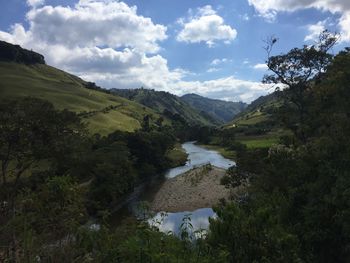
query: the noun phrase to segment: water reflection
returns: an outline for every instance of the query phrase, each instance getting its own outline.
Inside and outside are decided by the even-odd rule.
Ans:
[[[206,149],[202,147],[195,145],[194,142],[187,142],[181,145],[185,150],[188,155],[188,160],[184,166],[177,167],[169,170],[166,174],[166,178],[172,178],[176,176],[192,169],[192,168],[200,166],[205,164],[210,163],[215,166],[220,168],[227,169],[231,166],[235,165],[235,162],[232,161],[223,157],[222,155],[215,151]]]
[[[161,212],[152,218],[148,220],[149,224],[158,227],[161,232],[167,233],[170,231],[177,235],[181,232],[181,225],[185,216],[190,214],[191,221],[190,221],[193,227],[193,232],[198,230],[203,229],[207,230],[209,226],[209,217],[215,218],[216,214],[214,212],[212,208],[203,208],[191,212],[183,211],[185,212],[169,213],[165,214]]]

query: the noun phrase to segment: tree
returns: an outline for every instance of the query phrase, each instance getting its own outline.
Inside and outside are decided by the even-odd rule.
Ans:
[[[149,132],[151,130],[150,123],[150,115],[145,115],[141,124],[141,130],[147,132]]]
[[[94,179],[91,184],[90,190],[91,200],[93,204],[93,209],[102,209],[109,208],[110,205],[115,205],[120,198],[122,196],[133,189],[135,182],[136,174],[133,168],[129,150],[125,144],[121,142],[114,142],[109,145],[101,147],[94,152],[92,161],[94,164],[90,172],[94,175]]]
[[[62,111],[55,110],[52,104],[43,100],[32,98],[25,98],[17,101],[8,101],[0,106],[0,155],[1,169],[2,185],[7,184],[9,180],[16,187],[23,173],[36,165],[42,160],[49,160],[60,158],[67,153],[67,148],[71,147],[77,139],[84,135],[84,128],[77,115],[66,110]]]
[[[272,49],[277,42],[277,39],[273,37],[267,40],[265,49],[268,57],[266,63],[272,74],[265,76],[263,82],[281,85],[285,88],[281,94],[285,101],[285,106],[293,105],[288,110],[294,110],[297,114],[297,122],[295,127],[291,127],[297,137],[303,141],[305,140],[304,127],[305,121],[306,107],[309,91],[312,86],[313,82],[318,82],[322,77],[327,67],[331,62],[333,58],[329,51],[337,42],[340,37],[336,34],[331,33],[326,30],[321,33],[317,42],[313,45],[309,46],[305,45],[301,48],[294,48],[287,53],[275,56],[271,56]]]

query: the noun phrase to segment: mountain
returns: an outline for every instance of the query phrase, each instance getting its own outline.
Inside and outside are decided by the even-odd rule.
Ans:
[[[43,56],[35,52],[23,49],[19,46],[0,41],[0,97],[3,99],[14,99],[26,96],[36,97],[50,101],[58,109],[67,109],[78,113],[85,121],[91,134],[96,132],[105,135],[116,130],[131,131],[140,128],[143,119],[146,115],[151,116],[151,120],[155,121],[161,116],[153,110],[135,102],[120,97],[98,87],[94,83],[86,82],[78,77],[53,67],[46,65]]]
[[[247,104],[240,102],[233,102],[225,101],[203,97],[196,94],[186,94],[181,97],[181,99],[190,105],[197,110],[206,112],[207,114],[223,123],[231,121],[235,116],[241,112],[246,108]]]
[[[178,114],[184,118],[187,121],[193,124],[206,125],[216,125],[220,124],[220,120],[217,120],[215,117],[208,114],[204,111],[196,109],[192,107],[183,100],[177,96],[163,91],[157,91],[149,89],[112,89],[111,92],[118,95],[128,99],[139,103],[151,108],[159,113],[163,113],[165,111],[169,111],[173,114]]]

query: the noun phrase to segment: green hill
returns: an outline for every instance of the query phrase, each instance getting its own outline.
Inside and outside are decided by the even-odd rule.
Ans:
[[[206,112],[207,114],[223,123],[231,121],[235,116],[241,112],[246,108],[247,104],[240,102],[233,102],[225,101],[203,97],[196,94],[186,94],[181,97],[181,99],[190,105],[194,108],[200,111]]]
[[[234,129],[236,133],[236,140],[246,145],[247,147],[252,148],[268,147],[278,142],[280,136],[285,135],[289,132],[282,128],[276,118],[276,113],[281,105],[281,101],[276,92],[268,95],[260,97],[247,106],[246,109],[239,114],[228,124],[224,127]]]
[[[267,121],[271,121],[272,114],[281,103],[276,93],[272,93],[266,96],[262,96],[250,103],[247,107],[232,120],[228,126],[250,126],[258,124]]]
[[[220,120],[216,119],[205,112],[194,108],[189,105],[180,98],[174,95],[167,92],[162,91],[158,91],[147,89],[140,88],[142,89],[113,89],[111,90],[113,93],[144,105],[155,110],[156,111],[161,114],[166,110],[174,114],[178,114],[191,124],[208,125],[216,125],[220,124]]]
[[[105,135],[115,130],[132,131],[141,127],[141,123],[145,115],[151,116],[151,120],[155,121],[160,117],[158,113],[144,106],[120,97],[102,90],[90,89],[95,85],[63,71],[47,65],[45,63],[28,63],[22,60],[23,54],[27,54],[26,57],[31,57],[31,51],[22,49],[18,46],[7,44],[6,48],[13,46],[14,55],[0,56],[0,96],[2,99],[13,99],[28,96],[40,98],[50,101],[57,109],[67,109],[76,112],[82,116],[87,124],[91,133],[98,133]],[[3,45],[0,45],[0,53],[8,54],[4,49]],[[41,58],[39,53],[38,59]]]

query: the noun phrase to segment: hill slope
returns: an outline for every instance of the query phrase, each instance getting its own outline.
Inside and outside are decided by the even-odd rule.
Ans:
[[[245,126],[254,125],[263,122],[271,120],[272,113],[280,104],[279,99],[275,92],[271,94],[259,97],[246,107],[246,109],[236,116],[230,123],[231,125],[233,124],[241,126]]]
[[[181,99],[190,105],[194,108],[200,111],[204,111],[205,112],[212,117],[219,120],[224,123],[231,121],[234,117],[246,108],[247,104],[240,102],[231,102],[208,98],[200,96],[196,94],[186,94],[181,97]]]
[[[147,89],[140,88],[142,89],[111,89],[112,92],[118,95],[139,103],[153,109],[159,113],[163,113],[165,109],[174,114],[176,113],[180,115],[187,121],[192,124],[207,125],[217,125],[221,122],[214,118],[203,111],[197,110],[192,107],[178,97],[174,95],[167,92],[162,91],[158,91]]]
[[[153,120],[159,119],[159,114],[152,110],[139,104],[112,94],[93,89],[88,89],[87,87],[95,86],[73,75],[45,64],[43,57],[41,63],[37,63],[34,59],[34,63],[27,63],[27,58],[36,53],[7,43],[6,48],[13,47],[14,55],[0,56],[0,97],[3,99],[13,99],[26,96],[36,97],[50,101],[57,109],[67,109],[79,113],[85,120],[91,133],[97,132],[103,135],[105,135],[116,130],[132,131],[141,127],[141,123],[145,115],[151,115]],[[0,53],[8,54],[1,44],[0,46]],[[22,54],[26,54],[26,59],[24,62]],[[41,55],[39,54],[39,60]]]

